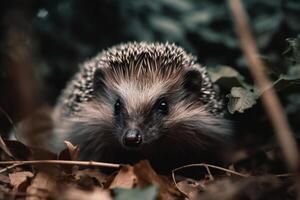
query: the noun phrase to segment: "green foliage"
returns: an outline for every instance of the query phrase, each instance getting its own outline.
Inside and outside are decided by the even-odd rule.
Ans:
[[[287,90],[293,92],[299,92],[300,90],[300,35],[296,38],[291,38],[287,39],[288,45],[288,46],[287,50],[283,53],[287,56],[285,56],[286,64],[286,73],[284,73],[280,74],[277,78],[278,79],[274,81],[273,86],[277,91],[283,91]]]
[[[231,91],[227,96],[229,100],[227,105],[228,111],[232,114],[235,112],[243,113],[247,109],[251,108],[256,104],[260,94],[254,86],[246,82],[244,77],[238,72],[234,69],[228,66],[218,66],[213,68],[209,68],[209,73],[212,81],[219,85],[223,88]],[[287,63],[287,73],[281,74],[273,80],[272,88],[273,86],[277,92],[284,92],[288,91],[292,93],[287,97],[290,99],[289,103],[299,105],[299,100],[298,95],[293,95],[294,92],[300,92],[300,37],[296,38],[291,38],[287,40],[289,45],[285,53],[290,55],[286,57]],[[288,105],[289,109],[292,110],[291,107],[297,108],[292,105]],[[292,98],[295,101],[291,101]]]
[[[273,83],[273,87],[278,91],[280,91],[285,90],[290,88],[294,88],[294,90],[300,89],[300,77],[295,74],[293,75],[282,75]],[[295,70],[299,70],[300,68],[300,67],[296,67],[298,68]]]
[[[258,97],[258,95],[251,91],[243,88],[241,87],[233,87],[231,90],[230,94],[226,95],[229,99],[228,105],[227,106],[228,110],[232,115],[235,111],[243,113],[244,111],[245,110],[252,107],[252,106],[256,104],[256,101]]]
[[[228,66],[218,66],[214,68],[209,68],[209,74],[213,82],[214,82],[220,86],[228,92],[230,93],[225,96],[229,99],[227,106],[228,110],[232,115],[234,112],[238,112],[243,113],[244,111],[245,110],[250,108],[256,104],[256,101],[259,95],[252,91],[254,87],[247,83],[245,80],[244,76],[242,76],[239,72],[232,68]]]
[[[219,66],[215,67],[212,67],[208,68],[208,72],[212,80],[212,81],[221,86],[227,90],[229,90],[233,87],[238,87],[249,88],[250,86],[245,82],[245,78],[237,71],[233,68],[228,66]]]

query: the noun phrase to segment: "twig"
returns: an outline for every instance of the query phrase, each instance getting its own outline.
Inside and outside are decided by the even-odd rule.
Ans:
[[[206,169],[209,168],[217,169],[222,171],[230,173],[238,176],[245,177],[249,177],[250,175],[240,173],[229,169],[214,165],[204,163],[201,163],[197,164],[192,164],[183,166],[172,170],[172,177],[176,171],[186,168],[193,167],[205,167]]]
[[[102,162],[88,161],[79,161],[61,160],[32,160],[28,161],[0,161],[0,165],[11,165],[1,170],[0,169],[0,173],[2,173],[10,169],[20,166],[24,165],[37,164],[51,164],[70,165],[91,166],[98,167],[119,168],[123,166],[120,164],[106,163]]]
[[[9,166],[8,166],[0,170],[0,173],[2,173],[14,168],[20,165],[18,164],[14,164]]]
[[[204,163],[199,163],[201,164],[193,164],[187,165],[177,168],[173,170],[172,171],[172,178],[175,185],[178,190],[185,195],[188,196],[185,192],[181,190],[177,183],[175,176],[175,172],[182,169],[190,167],[202,167],[206,168],[207,171],[211,179],[211,176],[213,179],[210,180],[214,180],[213,176],[209,168],[213,168],[216,169],[232,174],[245,178],[250,177],[256,177],[254,176],[240,173],[229,169],[218,166],[213,165]],[[284,174],[270,174],[272,175],[279,178],[293,177],[297,175],[294,173],[286,173]]]
[[[291,177],[294,177],[298,174],[292,173],[286,173],[284,174],[280,174],[274,175],[279,178]]]
[[[237,33],[240,39],[242,49],[245,55],[249,65],[249,69],[254,79],[257,86],[260,91],[264,91],[262,94],[262,102],[273,126],[279,143],[283,151],[284,156],[287,162],[288,167],[293,171],[297,170],[298,164],[298,154],[296,142],[293,137],[292,132],[290,128],[282,107],[274,90],[271,86],[271,84],[264,72],[264,66],[261,60],[259,59],[256,44],[250,30],[247,20],[247,15],[244,9],[241,4],[240,0],[228,0],[232,13]]]
[[[214,178],[208,166],[207,165],[203,166],[205,167],[207,172],[209,176],[209,178],[212,182],[214,179]]]
[[[187,196],[188,196],[185,192],[181,190],[177,183],[175,176],[175,172],[182,169],[190,167],[204,167],[207,171],[211,179],[214,180],[212,177],[213,177],[209,169],[210,168],[212,168],[227,172],[238,176],[245,177],[250,177],[250,175],[243,174],[229,169],[213,165],[204,163],[199,163],[201,164],[192,164],[183,166],[172,170],[172,178],[176,188],[182,193]]]

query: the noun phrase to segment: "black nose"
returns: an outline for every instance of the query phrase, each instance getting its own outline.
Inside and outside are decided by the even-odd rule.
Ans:
[[[130,129],[126,131],[123,137],[123,144],[128,147],[138,147],[142,142],[142,135],[140,130],[136,129]]]

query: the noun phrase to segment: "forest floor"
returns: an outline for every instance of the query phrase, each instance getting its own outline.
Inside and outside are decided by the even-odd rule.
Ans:
[[[0,144],[2,151],[0,165],[0,199],[24,199],[28,200],[47,199],[69,200],[118,199],[126,200],[145,199],[149,200],[160,199],[232,199],[296,199],[297,192],[296,175],[291,173],[285,173],[285,168],[281,153],[277,148],[261,151],[251,155],[243,151],[237,153],[237,161],[230,164],[225,168],[218,166],[203,163],[185,166],[174,170],[169,175],[159,175],[150,165],[148,161],[141,161],[133,166],[94,162],[88,162],[76,161],[80,149],[66,141],[66,149],[57,155],[42,149],[31,148],[18,141],[11,141],[1,139]],[[180,171],[193,169],[199,170],[199,174],[195,177],[184,177]],[[115,168],[114,172],[110,174],[101,173],[101,168]],[[48,159],[46,160],[36,160],[37,155]]]

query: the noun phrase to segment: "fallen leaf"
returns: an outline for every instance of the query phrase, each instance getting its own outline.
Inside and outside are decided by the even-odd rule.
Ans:
[[[180,190],[180,191],[184,192],[184,194],[188,196],[189,199],[196,199],[199,195],[199,193],[203,192],[205,187],[206,186],[202,183],[204,182],[194,180],[188,178],[184,180],[177,183],[177,185]]]
[[[8,176],[3,174],[0,174],[0,181],[1,183],[10,184],[10,180]]]
[[[58,160],[77,160],[79,154],[79,150],[78,146],[74,146],[71,142],[67,141],[64,141],[67,147],[58,154]],[[72,174],[73,173],[73,169],[74,165],[60,165],[60,167],[64,172],[68,174]]]
[[[127,166],[122,167],[117,174],[111,183],[109,187],[110,189],[113,188],[133,188],[137,183],[137,178],[134,172],[134,170],[132,166],[127,165]]]
[[[94,185],[97,186],[104,187],[105,182],[106,184],[107,175],[105,175],[101,173],[97,170],[87,169],[83,170],[79,170],[75,172],[75,180],[78,181],[83,177],[91,177],[89,178],[93,179]]]
[[[294,199],[290,196],[286,194],[289,192],[286,192],[288,184],[282,184],[279,179],[273,176],[264,176],[260,177],[251,177],[244,179],[238,179],[236,180],[231,178],[227,178],[221,179],[207,186],[205,192],[201,193],[196,199],[207,200],[216,200],[223,199],[221,200],[244,199]]]
[[[67,141],[64,141],[64,142],[66,145],[70,155],[71,160],[78,160],[79,151],[79,147],[78,146],[74,146],[71,142]]]
[[[78,160],[79,151],[79,147],[78,146],[74,146],[71,142],[67,141],[64,141],[65,145],[66,143],[67,148],[61,151],[58,156],[58,160]],[[70,174],[73,172],[73,166],[71,165],[62,165],[60,166],[65,173]]]
[[[47,199],[54,190],[55,190],[57,185],[56,182],[55,178],[53,178],[53,174],[51,177],[51,175],[44,172],[38,172],[36,176],[34,178],[31,184],[27,189],[27,195],[26,200],[40,200]]]
[[[15,190],[19,190],[19,186],[28,180],[28,178],[29,178],[33,177],[33,173],[29,171],[23,171],[21,172],[17,172],[9,174],[9,177],[10,183],[13,187]]]
[[[158,195],[160,199],[171,199],[182,198],[183,196],[175,187],[171,181],[167,177],[157,175],[150,165],[148,161],[141,161],[136,164],[132,167],[133,166],[126,166],[122,168],[114,178],[109,186],[110,189],[115,188],[128,188],[126,189],[134,188],[138,188],[142,189],[153,185],[159,187],[159,193]]]
[[[63,195],[58,194],[58,197],[55,199],[62,200],[112,200],[112,198],[108,190],[103,190],[98,188],[93,190],[94,191],[83,191],[78,189],[72,188],[65,191],[64,191]]]
[[[134,172],[138,179],[137,183],[140,188],[144,188],[150,185],[154,185],[158,186],[159,190],[159,199],[181,199],[184,197],[177,189],[174,185],[172,181],[170,181],[167,177],[163,176],[160,176],[154,171],[149,162],[144,160],[145,161],[141,161],[135,165],[134,166]]]

